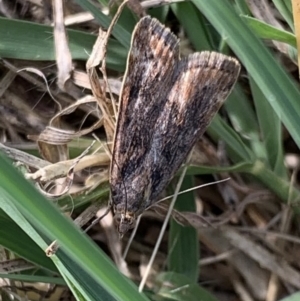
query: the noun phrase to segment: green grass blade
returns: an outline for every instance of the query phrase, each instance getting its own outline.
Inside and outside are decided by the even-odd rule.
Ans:
[[[300,190],[291,186],[291,183],[283,178],[282,178],[272,171],[263,161],[257,160],[258,161],[247,163],[241,163],[228,167],[220,167],[198,166],[190,166],[187,170],[187,175],[212,174],[223,172],[231,172],[246,173],[256,177],[257,179],[277,195],[280,199],[286,203],[291,200],[293,202],[300,202]],[[294,207],[294,212],[300,213],[300,207]]]
[[[55,60],[55,54],[53,36],[53,27],[19,20],[13,20],[0,17],[0,56],[3,58],[11,58],[27,60]],[[73,60],[74,59],[87,60],[94,44],[97,36],[78,31],[72,30],[67,30],[69,45]],[[108,44],[107,65],[110,69],[121,71],[125,69],[127,50],[116,41],[111,39]]]
[[[21,257],[26,258],[28,261],[53,272],[58,272],[50,259],[45,257],[45,253],[37,244],[33,243],[32,239],[23,231],[21,226],[12,220],[8,215],[13,215],[16,219],[18,214],[15,210],[12,209],[11,204],[9,204],[9,200],[5,200],[4,195],[2,195],[0,202],[0,207],[2,210],[0,210],[0,245]],[[4,209],[8,214],[4,213]]]
[[[252,151],[242,140],[238,133],[231,128],[219,115],[216,115],[207,131],[213,138],[223,140],[226,144],[229,153],[231,158],[235,162],[245,161],[249,162],[254,161],[254,155]]]
[[[297,44],[295,35],[287,31],[281,30],[264,22],[254,18],[247,16],[242,16],[242,17],[253,31],[261,38],[266,39],[274,40],[289,44],[295,48],[297,48]]]
[[[69,268],[66,268],[64,262],[68,262],[66,259],[61,261],[56,255],[50,257],[55,264],[61,275],[69,285],[69,286],[77,300],[82,300],[82,296],[85,296],[84,300],[97,300],[101,301],[104,300],[108,301],[109,300],[114,301],[114,299],[107,294],[107,292],[86,273],[83,272],[77,264],[73,261]],[[37,233],[34,228],[24,217],[14,205],[13,199],[1,185],[0,190],[2,197],[0,205],[19,226],[40,246],[41,250],[45,250],[51,241],[47,239],[48,242]],[[6,232],[11,235],[10,229],[6,228]],[[99,291],[103,291],[101,295],[97,296]],[[44,259],[49,260],[46,256],[44,251]],[[29,244],[30,245],[34,244],[31,240]],[[106,295],[105,299],[102,298],[102,295]],[[57,253],[63,253],[60,249]],[[23,253],[22,255],[26,256],[28,254]],[[29,257],[23,257],[27,259]],[[41,266],[45,266],[42,263]],[[90,296],[94,295],[94,297]]]
[[[273,2],[275,6],[284,18],[285,20],[289,25],[292,30],[294,30],[294,25],[292,11],[292,5],[290,0],[273,0]]]
[[[235,0],[235,5],[238,13],[245,15],[251,15],[251,11],[250,11],[248,6],[245,0]]]
[[[284,165],[284,161],[282,139],[282,130],[281,123],[278,117],[272,109],[270,105],[259,88],[250,76],[250,84],[258,118],[260,126],[262,137],[262,142],[265,146],[267,154],[267,158],[270,168],[279,176],[287,180],[287,171]]]
[[[153,17],[154,17],[160,21],[160,22],[165,23],[165,21],[170,10],[170,5],[166,5],[166,6],[159,7],[155,7],[148,10],[148,13]]]
[[[257,139],[259,132],[259,128],[256,116],[252,106],[245,94],[243,89],[239,83],[237,83],[234,89],[226,101],[224,105],[229,118],[234,128],[243,138],[248,139]]]
[[[57,255],[60,259],[63,264],[63,268],[61,270],[61,274],[63,275],[66,282],[72,290],[75,295],[78,295],[78,291],[82,295],[86,295],[88,300],[103,301],[115,301],[116,299],[104,289],[102,285],[99,285],[91,275],[84,270],[63,251],[59,250]],[[84,292],[81,288],[85,288]]]
[[[228,1],[210,0],[212,1],[193,0],[193,2],[219,32],[227,38],[227,44],[231,47],[247,70],[253,78],[273,108],[288,130],[298,146],[300,146],[300,125],[299,121],[300,111],[300,93],[295,84],[271,54],[270,52],[233,10]]]
[[[201,20],[201,15],[197,11],[192,3],[188,2],[182,2],[176,3],[171,5],[171,9],[183,27],[190,41],[197,51],[208,50],[212,49],[207,32],[206,28],[204,25],[204,20]],[[197,28],[197,30],[194,29]]]
[[[99,248],[69,220],[59,212],[55,206],[41,196],[32,185],[31,185],[10,165],[6,159],[0,156],[0,178],[1,188],[10,198],[13,203],[26,219],[30,221],[35,228],[52,240],[56,239],[63,251],[73,261],[86,273],[92,277],[97,284],[102,287],[115,299],[124,301],[128,300],[148,300],[144,295],[139,293],[135,285],[118,271],[115,266]],[[84,281],[81,274],[77,275],[81,281]],[[93,295],[98,293],[94,290]],[[57,252],[58,256],[62,253]]]
[[[241,86],[237,83],[234,90],[228,98],[224,105],[226,109],[229,118],[233,127],[239,134],[245,144],[255,154],[257,158],[267,159],[266,151],[264,145],[261,141],[260,136],[260,132],[257,120],[253,108],[245,94]],[[225,143],[229,145],[231,141],[227,141],[224,139]],[[221,135],[219,139],[223,139]],[[254,157],[254,155],[251,156]]]

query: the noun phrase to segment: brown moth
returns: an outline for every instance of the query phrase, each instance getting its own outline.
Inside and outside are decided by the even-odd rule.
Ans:
[[[120,106],[115,135],[110,174],[111,203],[118,226],[118,231],[122,235],[134,226],[137,217],[157,201],[160,195],[185,160],[197,140],[202,136],[212,119],[231,91],[238,77],[240,70],[240,64],[236,59],[214,52],[206,52],[195,53],[183,59],[179,59],[179,39],[158,21],[147,16],[141,19],[136,26],[132,36],[131,47],[128,55],[126,71],[120,96]]]

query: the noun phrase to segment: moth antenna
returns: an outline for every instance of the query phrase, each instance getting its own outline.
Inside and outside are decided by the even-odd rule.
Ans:
[[[222,183],[227,181],[231,179],[229,176],[228,178],[207,183],[196,186],[179,192],[177,195],[179,195],[192,191],[197,190],[197,189],[212,185]],[[174,195],[175,194],[168,196],[156,202],[155,204],[162,202],[173,197]]]
[[[111,201],[107,208],[104,214],[99,217],[98,217],[92,221],[92,223],[83,231],[86,232],[87,232],[97,223],[108,214],[112,207],[112,204]]]

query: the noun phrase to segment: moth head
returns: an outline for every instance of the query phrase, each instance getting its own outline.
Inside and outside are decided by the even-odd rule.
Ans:
[[[114,217],[117,227],[117,229],[121,237],[123,237],[123,235],[135,226],[136,220],[135,214],[132,212],[127,212],[129,211],[123,212],[118,212],[116,209],[115,212],[115,217]]]

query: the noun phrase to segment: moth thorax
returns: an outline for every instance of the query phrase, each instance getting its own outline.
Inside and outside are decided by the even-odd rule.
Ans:
[[[115,212],[115,216],[114,218],[117,225],[117,229],[121,237],[129,230],[133,228],[134,228],[136,220],[135,214],[132,212]]]

